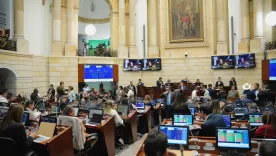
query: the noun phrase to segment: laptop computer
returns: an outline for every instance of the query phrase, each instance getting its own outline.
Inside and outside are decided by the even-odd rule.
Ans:
[[[101,121],[103,117],[103,109],[92,109],[92,107],[89,111],[89,113],[88,118],[90,119],[88,123],[91,124],[96,125],[100,125],[101,123]]]
[[[24,126],[27,126],[29,122],[29,115],[31,114],[24,112],[23,115],[22,122]]]
[[[1,106],[0,107],[0,119],[3,119],[5,115],[8,111],[9,107]]]
[[[44,116],[40,116],[39,124],[40,126],[41,122],[52,123],[57,123],[57,118],[55,117]]]
[[[173,125],[180,126],[185,126],[185,125],[189,126],[190,131],[191,130],[196,128],[194,126],[193,123],[193,116],[191,115],[175,114],[173,114]]]
[[[145,110],[145,103],[143,102],[136,102],[136,108],[138,113],[143,113]]]
[[[117,109],[118,114],[123,115],[127,115],[129,112],[129,106],[127,105],[119,105],[118,104]]]

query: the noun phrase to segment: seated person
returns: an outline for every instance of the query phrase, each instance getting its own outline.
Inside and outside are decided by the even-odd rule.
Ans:
[[[201,126],[201,130],[199,132],[199,136],[210,136],[215,137],[216,135],[216,128],[219,127],[226,127],[226,124],[223,118],[220,114],[212,114],[213,109],[211,108],[213,107],[208,104],[202,104],[200,107],[200,111],[201,119],[202,117],[205,121]]]
[[[168,144],[168,137],[162,132],[158,130],[152,130],[147,136],[144,143],[144,148],[145,156],[176,156],[176,154],[172,153],[167,150]]]
[[[213,114],[221,114],[222,113],[219,101],[215,100],[214,99],[211,103],[211,105],[213,109]]]
[[[200,99],[199,93],[200,95],[199,91],[200,93],[200,87],[198,86],[194,88],[196,89],[192,91],[192,96],[191,94],[192,100],[197,101]]]
[[[63,115],[66,116],[75,117],[76,115],[75,116],[75,111],[74,107],[68,105],[68,106],[65,107],[63,111]],[[82,127],[84,130],[84,136],[88,135],[85,133],[86,129],[81,120],[79,119],[80,122]]]
[[[96,96],[92,96],[91,99],[93,101],[90,101],[89,97],[85,97],[84,100],[85,100],[83,104],[83,108],[86,110],[88,110],[92,108],[98,108],[99,107],[98,104],[98,97]]]
[[[222,114],[231,114],[229,113],[233,112],[234,109],[232,105],[231,104],[227,104],[229,105],[226,105],[222,111]]]
[[[226,101],[224,100],[219,100],[219,102],[220,108],[222,113],[223,111],[224,110],[226,105]]]
[[[40,115],[42,113],[34,111],[34,102],[31,100],[27,100],[25,103],[26,110],[24,111],[27,112],[31,115],[29,115],[29,120],[33,121],[37,121],[38,123]]]
[[[114,104],[115,104],[113,100],[107,100],[104,104],[104,114],[107,115],[112,116],[110,117],[114,116],[114,120],[115,120],[116,127],[122,125],[124,125],[124,121],[122,119],[119,115],[115,108],[114,109]]]
[[[188,106],[188,104],[186,104],[187,101],[184,96],[184,92],[182,90],[180,91],[176,94],[176,96],[175,100],[172,104],[173,109],[173,113],[178,113],[190,115],[191,114],[190,110]]]
[[[258,155],[261,156],[275,156],[276,150],[276,145],[275,141],[264,141],[260,144],[259,149]]]
[[[261,114],[257,109],[257,105],[255,103],[251,103],[249,104],[248,105],[248,112],[244,114],[242,118],[239,119],[242,120],[249,120],[249,115],[252,114],[260,113]]]
[[[152,104],[152,101],[149,95],[146,95],[143,102],[145,103],[145,106],[150,106],[151,108],[151,127],[153,128],[155,124],[155,116],[154,118],[155,114],[154,116],[155,112],[155,111],[153,110],[157,108],[157,106]]]
[[[220,87],[220,90],[217,94],[217,98],[220,99],[226,99],[227,97],[227,95],[223,87]]]
[[[263,125],[259,127],[258,128],[255,133],[255,137],[268,138],[274,139],[273,138],[275,137],[276,131],[276,118],[274,114],[270,112],[266,112],[266,113],[262,115],[262,119]]]
[[[194,87],[201,86],[202,83],[201,83],[199,79],[198,78],[194,84]]]
[[[242,94],[240,97],[240,101],[245,104],[253,102],[252,100],[248,99],[246,94]]]
[[[2,122],[0,129],[0,137],[2,137],[11,138],[15,143],[15,151],[16,155],[22,155],[30,150],[30,148],[33,142],[33,139],[36,138],[37,134],[35,133],[29,133],[27,137],[25,130],[25,129],[22,123],[23,114],[24,110],[23,106],[19,104],[14,104],[10,106],[10,107]]]
[[[0,103],[8,103],[7,96],[7,92],[5,90],[1,90],[0,95]]]
[[[83,89],[84,92],[89,92],[90,90],[89,86],[86,84],[85,85]]]
[[[235,86],[232,86],[230,91],[228,93],[227,99],[230,97],[232,97],[236,99],[239,99],[240,95],[239,97],[239,92],[237,91]]]

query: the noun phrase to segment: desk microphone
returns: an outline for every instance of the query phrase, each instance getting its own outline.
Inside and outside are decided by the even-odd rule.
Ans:
[[[180,148],[181,156],[185,155],[184,154],[184,145],[180,145]]]

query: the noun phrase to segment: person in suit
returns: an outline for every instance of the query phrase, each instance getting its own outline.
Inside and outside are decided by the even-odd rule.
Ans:
[[[137,93],[137,87],[133,85],[133,81],[130,81],[130,85],[128,86],[129,90],[132,90],[134,94],[134,99],[136,99]]]
[[[259,93],[258,96],[259,100],[259,104],[263,106],[265,102],[269,101],[272,102],[273,106],[275,102],[275,96],[274,92],[273,92],[270,90],[268,85],[264,85],[262,89]]]
[[[166,118],[172,118],[173,109],[172,107],[172,103],[173,103],[175,99],[174,95],[175,96],[173,91],[172,90],[170,86],[167,86],[166,88],[166,92],[165,92],[159,96],[162,98],[164,98],[164,106],[165,114]]]
[[[219,87],[220,89],[220,90],[217,94],[217,98],[220,99],[226,99],[227,97],[227,95],[223,87]]]
[[[182,80],[182,82],[187,83],[189,83],[188,77],[186,75],[185,79]]]
[[[212,84],[208,84],[208,86],[207,90],[209,91],[209,95],[211,96],[211,99],[215,99],[216,97],[216,95],[214,94],[216,94],[213,88],[212,89]]]
[[[33,141],[37,136],[37,133],[29,132],[31,133],[26,134],[24,126],[22,123],[23,114],[24,110],[23,106],[19,104],[15,104],[10,106],[8,111],[3,120],[0,129],[0,137],[2,137],[11,138],[15,143],[15,152],[17,156],[22,156],[29,151],[32,145]]]
[[[194,87],[201,86],[202,83],[201,83],[199,79],[198,78],[194,84]]]
[[[259,83],[255,83],[254,85],[254,89],[252,90],[251,90],[254,94],[256,97],[254,101],[255,102],[256,102],[258,106],[259,102],[258,95],[260,91],[260,87]]]
[[[38,101],[39,103],[40,96],[38,92],[39,92],[37,88],[36,87],[33,91],[33,92],[30,97],[31,100],[34,101],[34,102],[36,105]]]
[[[224,87],[224,85],[222,81],[221,82],[221,77],[218,77],[218,80],[215,85],[216,88],[220,87]]]
[[[59,103],[61,103],[61,101],[63,97],[64,96],[68,94],[65,93],[64,86],[64,82],[60,82],[60,86],[58,86],[56,90],[57,92],[57,98]]]
[[[140,78],[138,81],[137,87],[138,86],[144,86],[144,84],[141,80]]]
[[[178,89],[180,90],[184,90],[182,91],[186,90],[186,87],[182,81],[181,81],[179,86]]]
[[[158,81],[157,79],[156,85],[157,83],[157,88],[162,88],[162,87],[164,84],[162,80],[162,77],[160,77]]]
[[[212,114],[212,112],[213,110],[211,105],[207,104],[202,104],[200,107],[200,113],[201,117],[205,120],[203,124],[201,126],[201,130],[199,132],[199,136],[210,136],[215,137],[216,135],[216,128],[219,127],[226,127],[226,124],[223,118],[220,114]]]
[[[251,88],[251,84],[246,83],[246,85],[245,83],[242,87],[244,91],[243,90],[243,94],[246,94],[248,99],[252,100],[253,101],[254,101],[256,97],[254,93],[250,90]]]
[[[55,90],[53,84],[51,84],[47,92],[48,98],[51,99],[55,97]]]
[[[234,77],[233,76],[229,82],[229,86],[231,87],[234,86],[236,91],[237,89],[237,85],[236,81]]]
[[[230,97],[234,97],[235,99],[239,99],[240,96],[238,91],[237,91],[235,86],[231,86],[231,89],[228,93],[228,97],[226,98]]]

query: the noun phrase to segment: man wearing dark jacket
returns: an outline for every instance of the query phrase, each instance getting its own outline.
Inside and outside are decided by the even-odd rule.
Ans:
[[[226,124],[223,118],[220,114],[212,114],[213,109],[211,108],[213,107],[208,104],[202,104],[200,107],[200,112],[201,116],[205,121],[201,126],[201,130],[199,132],[199,136],[210,136],[215,137],[216,135],[216,128],[219,127],[226,127]]]
[[[166,92],[160,95],[162,99],[163,97],[164,99],[164,103],[165,117],[168,118],[172,118],[172,114],[173,112],[172,107],[172,103],[173,103],[175,99],[174,94],[174,92],[172,91],[170,86],[167,86],[166,88]]]

